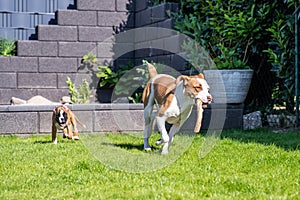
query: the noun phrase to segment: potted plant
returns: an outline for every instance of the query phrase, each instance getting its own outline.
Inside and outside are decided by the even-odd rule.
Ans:
[[[194,2],[194,1],[181,2],[181,10],[177,17],[176,29],[192,37],[195,42],[187,41],[183,44],[183,49],[188,52],[188,61],[200,71],[203,71],[206,78],[211,88],[211,92],[214,97],[214,102],[219,103],[243,103],[245,99],[252,79],[253,71],[247,64],[249,56],[256,50],[253,44],[254,39],[259,36],[261,29],[259,22],[254,16],[255,10],[254,4],[250,4],[241,0],[230,0],[225,2],[221,0],[211,1]],[[207,59],[200,58],[203,54],[203,48],[207,51],[209,56],[215,64],[206,61]]]
[[[253,70],[248,66],[246,65],[245,60],[241,60],[237,55],[235,55],[234,49],[229,50],[229,48],[222,46],[224,45],[218,44],[219,48],[221,52],[220,56],[216,56],[214,59],[217,69],[208,69],[203,71],[207,81],[211,88],[211,92],[214,97],[214,103],[243,103],[246,98],[251,82],[253,74]]]

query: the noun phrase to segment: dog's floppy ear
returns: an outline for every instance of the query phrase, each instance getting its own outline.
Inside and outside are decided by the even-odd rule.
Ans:
[[[67,110],[69,110],[69,108],[65,105],[62,106]]]
[[[190,77],[189,77],[185,75],[183,75],[179,76],[176,80],[176,86],[182,79],[184,81],[184,85],[186,85],[186,81],[190,80]]]
[[[203,73],[200,73],[198,76],[198,78],[204,79],[204,77]]]
[[[56,106],[53,110],[53,112],[56,112],[58,106]]]

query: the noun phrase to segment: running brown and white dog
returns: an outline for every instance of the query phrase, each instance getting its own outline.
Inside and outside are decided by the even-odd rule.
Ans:
[[[164,145],[161,152],[163,154],[167,154],[170,145],[175,135],[186,120],[190,115],[194,104],[197,104],[197,120],[194,132],[199,132],[201,126],[203,110],[212,100],[212,97],[209,92],[209,87],[202,73],[196,76],[188,76],[182,75],[175,79],[174,77],[164,74],[158,74],[154,66],[147,62],[150,79],[143,92],[142,98],[144,105],[144,117],[145,121],[144,138],[144,150],[148,151],[152,150],[149,144],[149,137],[151,136],[154,119],[156,119],[156,123],[161,134],[161,139],[156,142],[156,145]],[[165,126],[165,122],[172,124],[172,126],[168,134]],[[157,112],[153,112],[154,103],[157,105]]]
[[[85,125],[81,123],[75,115],[67,106],[63,105],[54,108],[52,118],[52,142],[57,145],[57,130],[63,130],[63,138],[73,139],[75,140],[79,140],[79,137],[76,122],[77,120],[84,128],[85,126]],[[74,129],[74,137],[73,134],[73,127]]]

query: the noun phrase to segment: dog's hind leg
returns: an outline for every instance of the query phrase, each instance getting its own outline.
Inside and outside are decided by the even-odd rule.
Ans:
[[[156,120],[157,126],[159,130],[159,131],[161,134],[162,139],[160,140],[161,144],[164,143],[170,142],[169,141],[169,136],[165,127],[165,123],[167,118],[164,116],[156,116]]]
[[[73,135],[72,125],[68,125],[67,128],[68,135],[68,139],[72,139]]]
[[[145,127],[144,128],[144,150],[147,151],[151,151],[151,148],[149,144],[149,137],[150,137],[152,133],[152,129],[153,125],[154,117],[152,116],[153,106],[147,106],[144,110]]]
[[[72,139],[77,140],[79,140],[79,136],[78,131],[76,126],[74,126],[74,135]]]
[[[77,122],[73,123],[74,130],[74,134],[73,139],[75,140],[79,140],[79,136],[78,131],[76,124],[76,123]]]
[[[56,125],[52,125],[52,140],[53,144],[57,144],[57,130],[55,126]]]
[[[173,140],[176,133],[180,130],[180,126],[176,125],[173,125],[170,130],[169,133],[169,142],[165,143],[162,149],[161,154],[168,154],[168,150]]]

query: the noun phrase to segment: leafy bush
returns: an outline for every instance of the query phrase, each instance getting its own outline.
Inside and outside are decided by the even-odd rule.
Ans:
[[[69,90],[70,98],[71,98],[71,102],[75,104],[85,104],[89,103],[89,98],[93,97],[92,96],[92,93],[88,83],[86,79],[83,79],[81,85],[79,85],[79,90],[77,89],[75,84],[74,84],[70,78],[71,77],[67,77],[67,81],[66,82],[68,86]]]
[[[279,106],[284,106],[288,112],[292,113],[294,112],[295,98],[294,100],[295,82],[295,58],[295,51],[293,47],[295,46],[294,33],[294,14],[292,9],[295,3],[291,1],[286,1],[289,9],[279,12],[277,11],[275,14],[274,21],[271,25],[267,30],[271,35],[271,39],[269,42],[269,47],[266,51],[269,55],[269,61],[273,66],[271,70],[276,73],[278,80],[274,89],[273,96],[273,100],[275,105]]]
[[[12,56],[16,55],[16,48],[15,41],[12,42],[12,41],[2,38],[0,38],[0,55],[3,56]]]
[[[260,31],[264,27],[260,26],[261,20],[265,18],[267,14],[266,12],[262,12],[263,8],[257,8],[255,4],[250,2],[246,2],[242,0],[232,0],[226,1],[218,0],[214,1],[206,0],[198,1],[189,0],[185,1],[181,1],[181,11],[176,17],[178,20],[175,27],[181,32],[192,37],[197,42],[205,49],[207,50],[219,69],[249,69],[248,61],[250,54],[256,51],[254,44],[255,38],[260,36]],[[259,18],[254,14],[258,12],[260,13]]]
[[[297,1],[289,0],[259,1],[230,0],[226,1],[218,0],[201,0],[197,1],[191,0],[181,0],[181,8],[179,13],[175,15],[177,20],[176,25],[176,29],[189,36],[208,51],[219,69],[248,68],[254,69],[255,73],[246,103],[248,111],[254,110],[259,108],[263,110],[271,104],[286,106],[287,110],[293,111],[294,105],[294,91],[295,85],[294,76],[294,58],[295,54],[294,49],[294,22],[293,15],[296,7],[298,14],[300,5],[296,6]],[[194,67],[198,67],[203,64],[197,55],[197,45],[185,43],[189,44],[182,47],[190,53],[188,58],[190,62]]]

